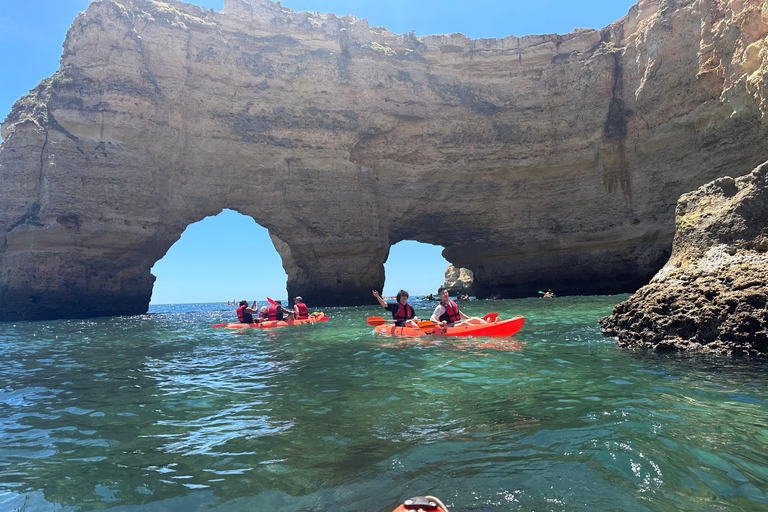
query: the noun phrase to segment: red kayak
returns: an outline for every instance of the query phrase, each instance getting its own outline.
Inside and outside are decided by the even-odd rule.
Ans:
[[[306,319],[287,320],[287,321],[280,320],[264,321],[257,323],[239,323],[217,324],[211,327],[223,327],[229,329],[260,328],[275,328],[286,327],[311,323],[328,321],[328,317],[321,312],[315,312]]]
[[[378,326],[374,330],[375,333],[399,336],[422,336],[426,335],[437,336],[475,336],[508,337],[517,333],[522,327],[524,323],[524,316],[518,316],[511,319],[501,320],[494,318],[495,321],[484,324],[471,324],[465,323],[452,327],[434,327],[430,328],[396,327],[391,324]]]

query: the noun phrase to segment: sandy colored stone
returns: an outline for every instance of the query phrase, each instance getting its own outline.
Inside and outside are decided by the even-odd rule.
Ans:
[[[154,278],[149,271],[190,224],[229,208],[249,216],[269,230],[288,276],[288,296],[301,295],[314,306],[371,303],[370,289],[382,289],[388,248],[403,239],[441,245],[450,264],[473,271],[476,295],[530,296],[547,285],[562,294],[632,292],[647,282],[669,257],[674,228],[674,206],[679,196],[720,176],[741,176],[766,159],[766,14],[762,1],[697,0],[641,0],[625,17],[606,28],[573,33],[472,40],[460,34],[419,37],[393,33],[352,16],[296,12],[265,0],[226,0],[222,13],[168,1],[99,0],[76,18],[64,43],[60,70],[18,101],[3,124],[0,151],[0,319],[70,317],[146,312]]]
[[[443,286],[448,289],[450,294],[455,296],[466,295],[474,295],[473,289],[474,279],[473,273],[469,270],[464,268],[457,268],[450,264],[445,271],[445,280]]]

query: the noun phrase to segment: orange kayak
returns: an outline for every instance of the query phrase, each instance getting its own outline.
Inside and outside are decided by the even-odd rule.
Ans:
[[[423,329],[411,327],[396,327],[391,324],[378,326],[374,330],[375,333],[399,336],[423,336],[427,335],[436,336],[478,336],[507,337],[516,334],[522,327],[524,323],[524,316],[518,316],[511,319],[503,320],[495,319],[495,321],[484,324],[470,324],[466,323],[451,327],[438,327]]]
[[[213,325],[212,327],[223,327],[229,329],[260,328],[276,328],[307,324],[311,323],[328,321],[328,317],[321,312],[315,312],[306,319],[287,320],[287,321],[280,320],[264,321],[257,323],[234,323]]]

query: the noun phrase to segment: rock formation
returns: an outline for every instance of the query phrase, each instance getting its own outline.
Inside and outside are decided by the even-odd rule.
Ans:
[[[449,291],[450,295],[457,296],[466,294],[467,295],[474,295],[473,286],[474,277],[472,272],[467,269],[454,267],[453,265],[449,265],[445,272],[445,278],[444,285]]]
[[[566,34],[471,40],[460,34],[421,37],[398,35],[354,17],[293,11],[266,0],[227,0],[221,13],[173,1],[97,0],[76,18],[65,40],[60,69],[17,102],[3,124],[0,151],[0,320],[142,313],[146,311],[154,278],[149,271],[190,224],[230,207],[268,228],[288,275],[288,296],[302,295],[316,305],[371,303],[371,288],[382,288],[389,247],[404,239],[442,245],[448,262],[473,271],[477,295],[527,296],[555,283],[560,294],[626,292],[645,284],[669,257],[674,228],[674,206],[678,196],[720,176],[742,176],[768,157],[764,118],[768,103],[764,41],[768,28],[763,1],[747,0],[641,0],[624,18],[605,28]]]
[[[671,258],[649,283],[626,301],[616,306],[612,315],[600,320],[603,332],[616,338],[621,345],[634,347],[768,355],[768,210],[768,163],[764,163],[748,175],[735,180],[729,177],[720,178],[680,198],[677,207],[676,231]]]

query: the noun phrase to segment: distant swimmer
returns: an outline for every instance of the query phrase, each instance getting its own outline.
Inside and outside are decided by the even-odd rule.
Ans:
[[[476,324],[483,323],[488,323],[484,320],[477,317],[470,317],[459,310],[455,302],[450,299],[448,290],[441,286],[438,290],[438,294],[440,302],[436,307],[430,319],[433,322],[442,326],[450,327],[464,322]]]
[[[542,296],[542,298],[554,298],[555,296],[551,289],[548,289],[548,291],[543,293]],[[541,291],[540,293],[542,293]]]
[[[237,315],[238,321],[242,323],[250,323],[248,324],[258,323],[258,320],[254,320],[253,315],[257,315],[258,311],[248,307],[248,301],[242,300],[239,305],[236,311]],[[256,304],[254,300],[254,306]]]
[[[407,302],[409,297],[408,291],[400,290],[395,298],[397,302],[393,304],[385,302],[379,294],[377,290],[373,290],[373,295],[384,308],[391,312],[396,326],[401,327],[405,326],[418,328],[418,319],[412,306]]]

